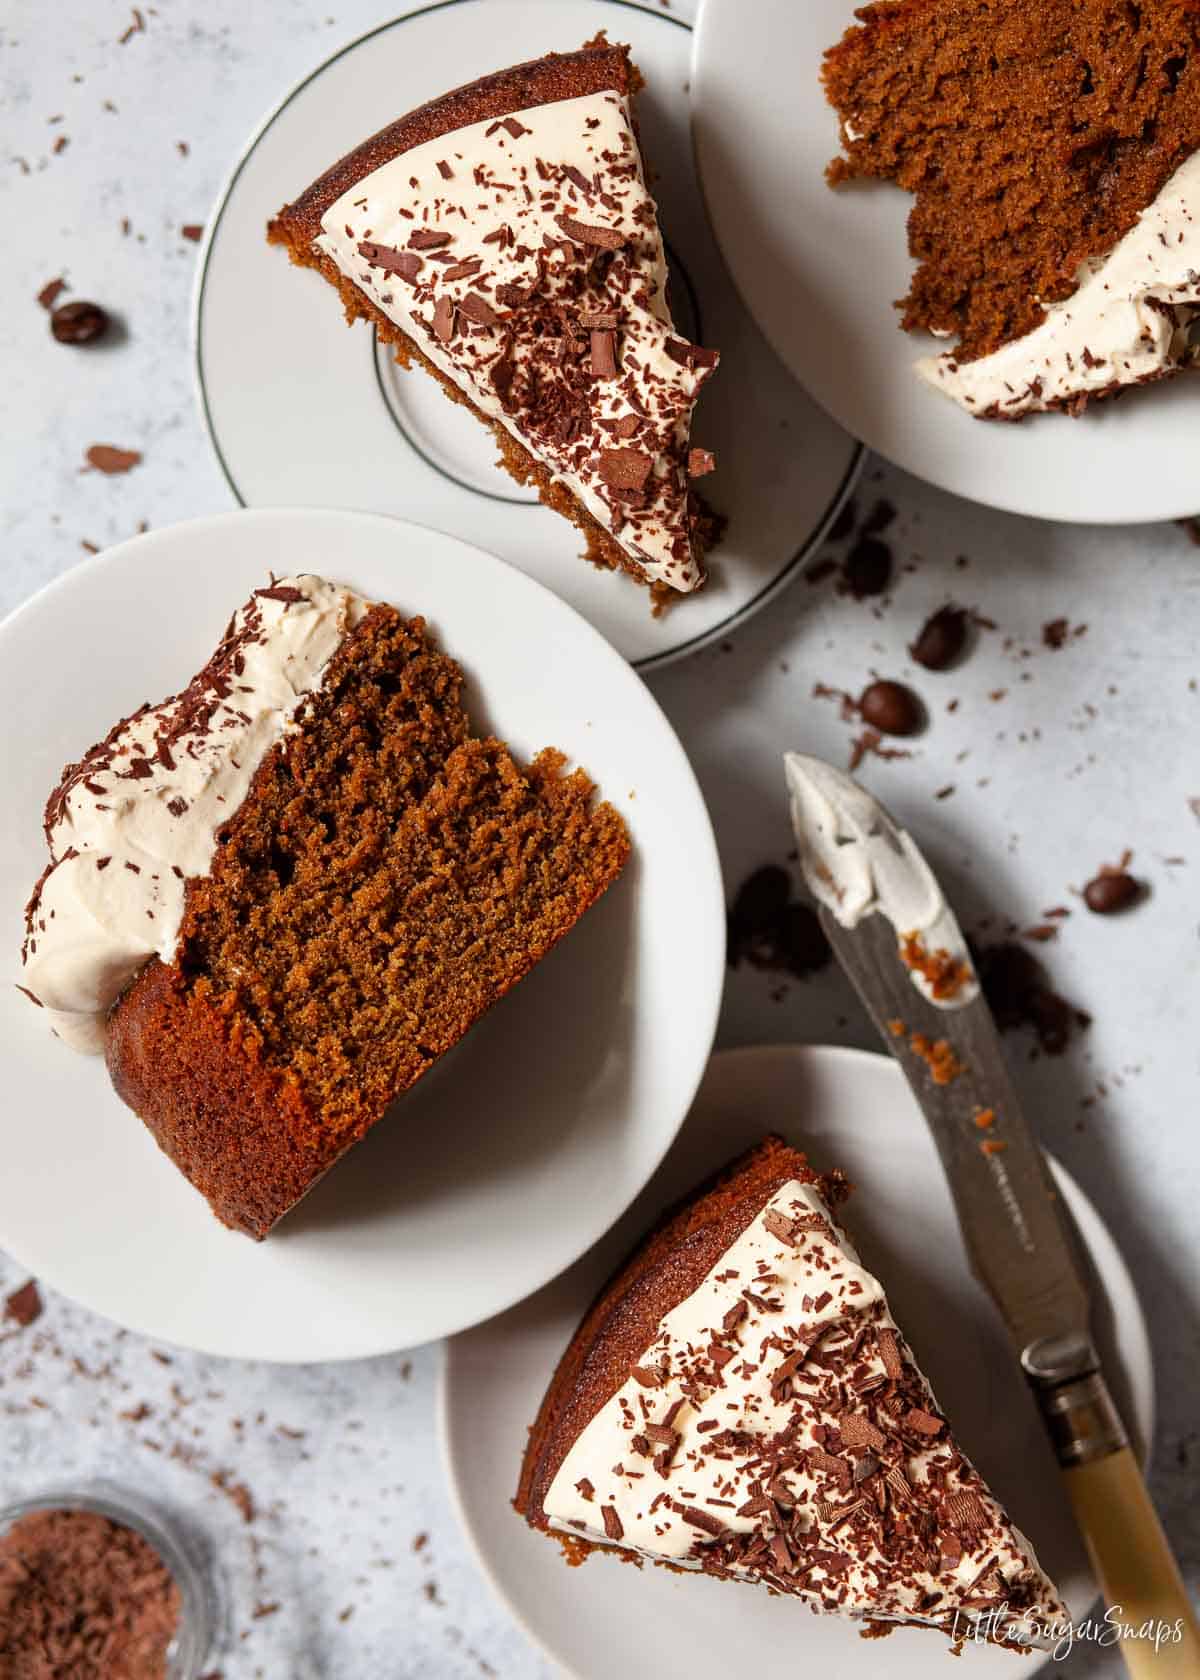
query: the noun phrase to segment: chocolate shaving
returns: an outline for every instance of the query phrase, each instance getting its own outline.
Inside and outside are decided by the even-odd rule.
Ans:
[[[888,1377],[894,1382],[902,1378],[904,1367],[895,1332],[887,1328],[876,1330],[876,1338],[879,1354]]]
[[[486,299],[476,292],[469,292],[461,301],[459,305],[460,313],[477,324],[486,327],[494,326],[500,319]]]
[[[844,1444],[851,1447],[868,1447],[881,1452],[886,1446],[886,1438],[882,1432],[869,1418],[859,1413],[845,1413],[839,1420],[840,1433]]]
[[[411,233],[407,242],[410,248],[417,250],[433,250],[447,246],[454,236],[449,232],[426,228],[418,228]]]
[[[455,322],[455,306],[448,294],[443,294],[438,297],[434,311],[432,324],[434,333],[442,343],[447,343],[453,338]]]
[[[401,251],[376,243],[364,241],[357,245],[358,253],[372,266],[397,275],[406,281],[414,282],[423,265],[421,258],[411,251]]]
[[[712,451],[698,447],[692,447],[689,452],[687,469],[689,478],[697,478],[708,475],[715,470],[716,462],[715,456]]]
[[[624,1527],[614,1505],[603,1505],[601,1511],[605,1533],[610,1540],[619,1541],[624,1537]]]
[[[793,1220],[775,1209],[768,1208],[763,1216],[763,1224],[768,1232],[790,1247],[795,1247],[795,1229]]]
[[[610,488],[617,490],[641,490],[647,483],[653,464],[651,457],[644,452],[631,447],[623,447],[614,449],[602,450],[599,455],[598,471],[601,477]]]
[[[613,331],[592,329],[590,335],[591,370],[594,376],[601,379],[613,378],[618,372],[615,354],[615,335]]]
[[[557,225],[576,243],[609,250],[617,250],[626,243],[626,235],[617,229],[584,223],[567,214],[559,214],[555,219]]]
[[[725,1524],[717,1517],[695,1506],[674,1507],[680,1516],[692,1526],[700,1529],[716,1538],[725,1532]]]
[[[287,604],[294,604],[306,599],[304,592],[295,586],[285,585],[272,585],[257,589],[253,592],[256,597],[271,599]]]
[[[28,1328],[42,1315],[43,1303],[37,1283],[32,1279],[6,1297],[5,1304],[4,1317],[13,1320],[22,1328]]]

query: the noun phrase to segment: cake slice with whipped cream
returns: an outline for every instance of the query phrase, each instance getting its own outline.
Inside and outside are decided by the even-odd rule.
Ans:
[[[719,356],[680,337],[671,320],[663,239],[639,149],[633,101],[641,80],[625,48],[600,38],[575,53],[555,54],[484,77],[406,115],[341,159],[272,221],[267,234],[300,265],[315,269],[339,290],[348,319],[370,322],[404,365],[420,364],[494,430],[503,466],[584,531],[589,559],[631,573],[665,598],[695,590],[705,581],[704,551],[717,529],[692,486],[715,465],[711,452],[691,446],[691,412]]]
[[[530,1525],[561,1541],[571,1562],[601,1548],[794,1596],[813,1609],[867,1624],[903,1623],[939,1629],[953,1637],[1040,1642],[1068,1613],[1028,1543],[965,1456],[890,1311],[882,1283],[864,1267],[836,1217],[848,1189],[839,1174],[816,1175],[803,1154],[770,1136],[666,1216],[592,1305],[558,1366],[530,1435],[515,1503]]]
[[[435,1061],[563,937],[620,873],[630,848],[623,819],[554,748],[521,765],[498,739],[473,736],[462,701],[463,673],[417,619],[310,574],[265,583],[236,613],[214,655],[182,692],[133,714],[65,770],[44,811],[49,861],[28,905],[20,985],[47,1025],[76,1050],[105,1053],[114,1087],[225,1223],[260,1239]]]
[[[1106,0],[1032,0],[999,13],[989,0],[882,0],[857,12],[858,21],[824,57],[825,90],[838,115],[843,154],[829,166],[832,185],[857,177],[892,180],[915,196],[908,224],[909,250],[916,264],[901,324],[957,343],[916,363],[916,374],[977,418],[1014,420],[1036,411],[1080,413],[1091,401],[1200,366],[1200,6],[1193,0],[1143,0],[1139,5],[1113,6]]]

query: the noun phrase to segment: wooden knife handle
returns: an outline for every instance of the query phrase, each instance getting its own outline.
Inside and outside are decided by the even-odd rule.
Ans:
[[[1200,1680],[1200,1626],[1132,1450],[1126,1447],[1063,1471],[1064,1482],[1102,1588],[1105,1611],[1135,1634],[1120,1640],[1120,1650],[1133,1680]]]

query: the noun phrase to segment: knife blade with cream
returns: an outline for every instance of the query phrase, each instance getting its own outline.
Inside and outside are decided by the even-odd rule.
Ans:
[[[1090,1302],[1081,1259],[1042,1154],[1022,1110],[963,936],[941,887],[910,835],[852,778],[819,759],[792,753],[784,762],[801,867],[831,945],[904,1073],[934,1137],[949,1183],[969,1259],[1005,1321],[1058,1457],[1065,1485],[1110,1606],[1121,1605],[1120,1624],[1137,1629],[1151,1624],[1172,1630],[1168,1640],[1121,1637],[1122,1654],[1131,1674],[1162,1680],[1200,1680],[1200,1628],[1103,1375],[1090,1329]]]

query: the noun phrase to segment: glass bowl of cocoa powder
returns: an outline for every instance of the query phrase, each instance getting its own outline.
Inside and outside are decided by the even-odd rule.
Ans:
[[[94,1482],[82,1487],[52,1490],[0,1507],[0,1673],[30,1674],[41,1680],[199,1680],[214,1635],[215,1613],[211,1586],[168,1520],[139,1495]]]

